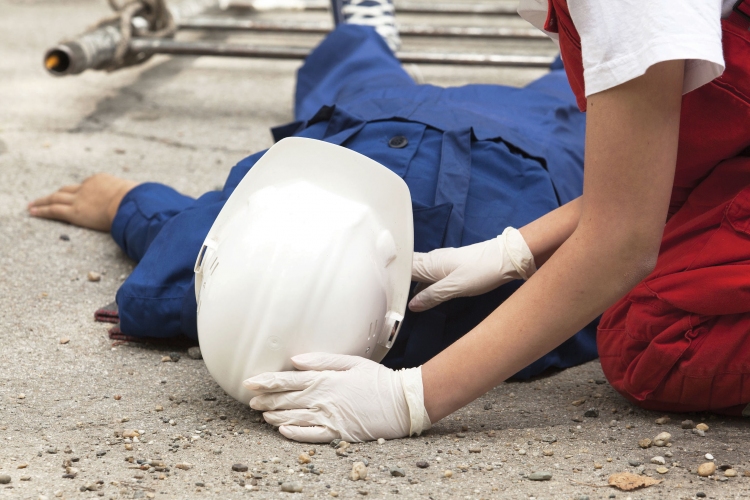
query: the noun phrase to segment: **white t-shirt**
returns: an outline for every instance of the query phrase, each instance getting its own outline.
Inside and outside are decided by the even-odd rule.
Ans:
[[[724,67],[720,19],[728,16],[736,0],[568,0],[568,8],[581,40],[585,92],[586,96],[603,91],[643,75],[650,66],[663,61],[682,59],[686,60],[683,93],[689,92],[709,82],[722,74]],[[520,0],[518,14],[542,31],[547,16],[548,0]],[[557,40],[557,34],[546,32],[552,38]]]

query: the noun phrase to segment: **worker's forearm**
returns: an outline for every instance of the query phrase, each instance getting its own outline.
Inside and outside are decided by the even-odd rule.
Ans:
[[[654,266],[664,226],[677,156],[684,63],[678,60],[659,63],[649,68],[643,76],[589,97],[588,106],[584,195],[570,207],[565,207],[526,227],[522,233],[535,256],[552,255],[546,265],[478,326],[422,367],[425,406],[433,423],[465,405],[565,341],[635,286]],[[565,242],[554,252],[555,240]],[[576,228],[569,237],[564,237],[572,226]]]
[[[580,218],[582,198],[579,197],[519,229],[534,258],[535,263],[538,268],[547,261],[552,255],[570,236],[576,228]]]
[[[595,318],[637,283],[643,275],[644,258],[641,252],[632,252],[626,241],[592,244],[594,234],[587,235],[585,229],[575,232],[552,257],[549,264],[540,270],[512,296],[477,327],[422,367],[425,405],[431,420],[435,422],[475,399],[566,340]],[[579,269],[588,269],[582,274]]]

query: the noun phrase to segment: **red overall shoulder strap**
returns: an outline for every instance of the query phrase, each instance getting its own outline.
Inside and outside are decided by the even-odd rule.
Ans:
[[[561,54],[567,76],[572,89],[576,97],[578,106],[581,111],[586,111],[586,104],[580,36],[575,27],[568,9],[567,0],[548,0],[548,13],[544,29],[549,32],[558,34]]]
[[[729,16],[728,21],[744,29],[750,29],[750,1],[746,0],[738,0],[733,7],[732,11]]]

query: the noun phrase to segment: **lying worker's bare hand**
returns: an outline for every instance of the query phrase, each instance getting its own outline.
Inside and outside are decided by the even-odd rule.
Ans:
[[[48,196],[32,201],[28,206],[29,213],[35,217],[57,220],[83,227],[103,231],[109,231],[121,201],[128,192],[135,187],[138,183],[102,173],[87,178],[81,184],[66,186]]]

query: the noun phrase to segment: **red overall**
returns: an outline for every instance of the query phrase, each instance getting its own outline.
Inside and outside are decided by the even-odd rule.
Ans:
[[[711,411],[740,415],[750,402],[750,30],[750,0],[740,0],[730,17],[722,21],[724,55],[727,68],[722,76],[683,96],[676,174],[668,218],[656,267],[650,275],[627,295],[604,313],[598,331],[597,342],[603,370],[613,387],[638,406],[661,411]],[[586,107],[580,39],[564,0],[549,0],[550,6],[545,29],[559,33],[560,46],[568,77],[582,111]]]

